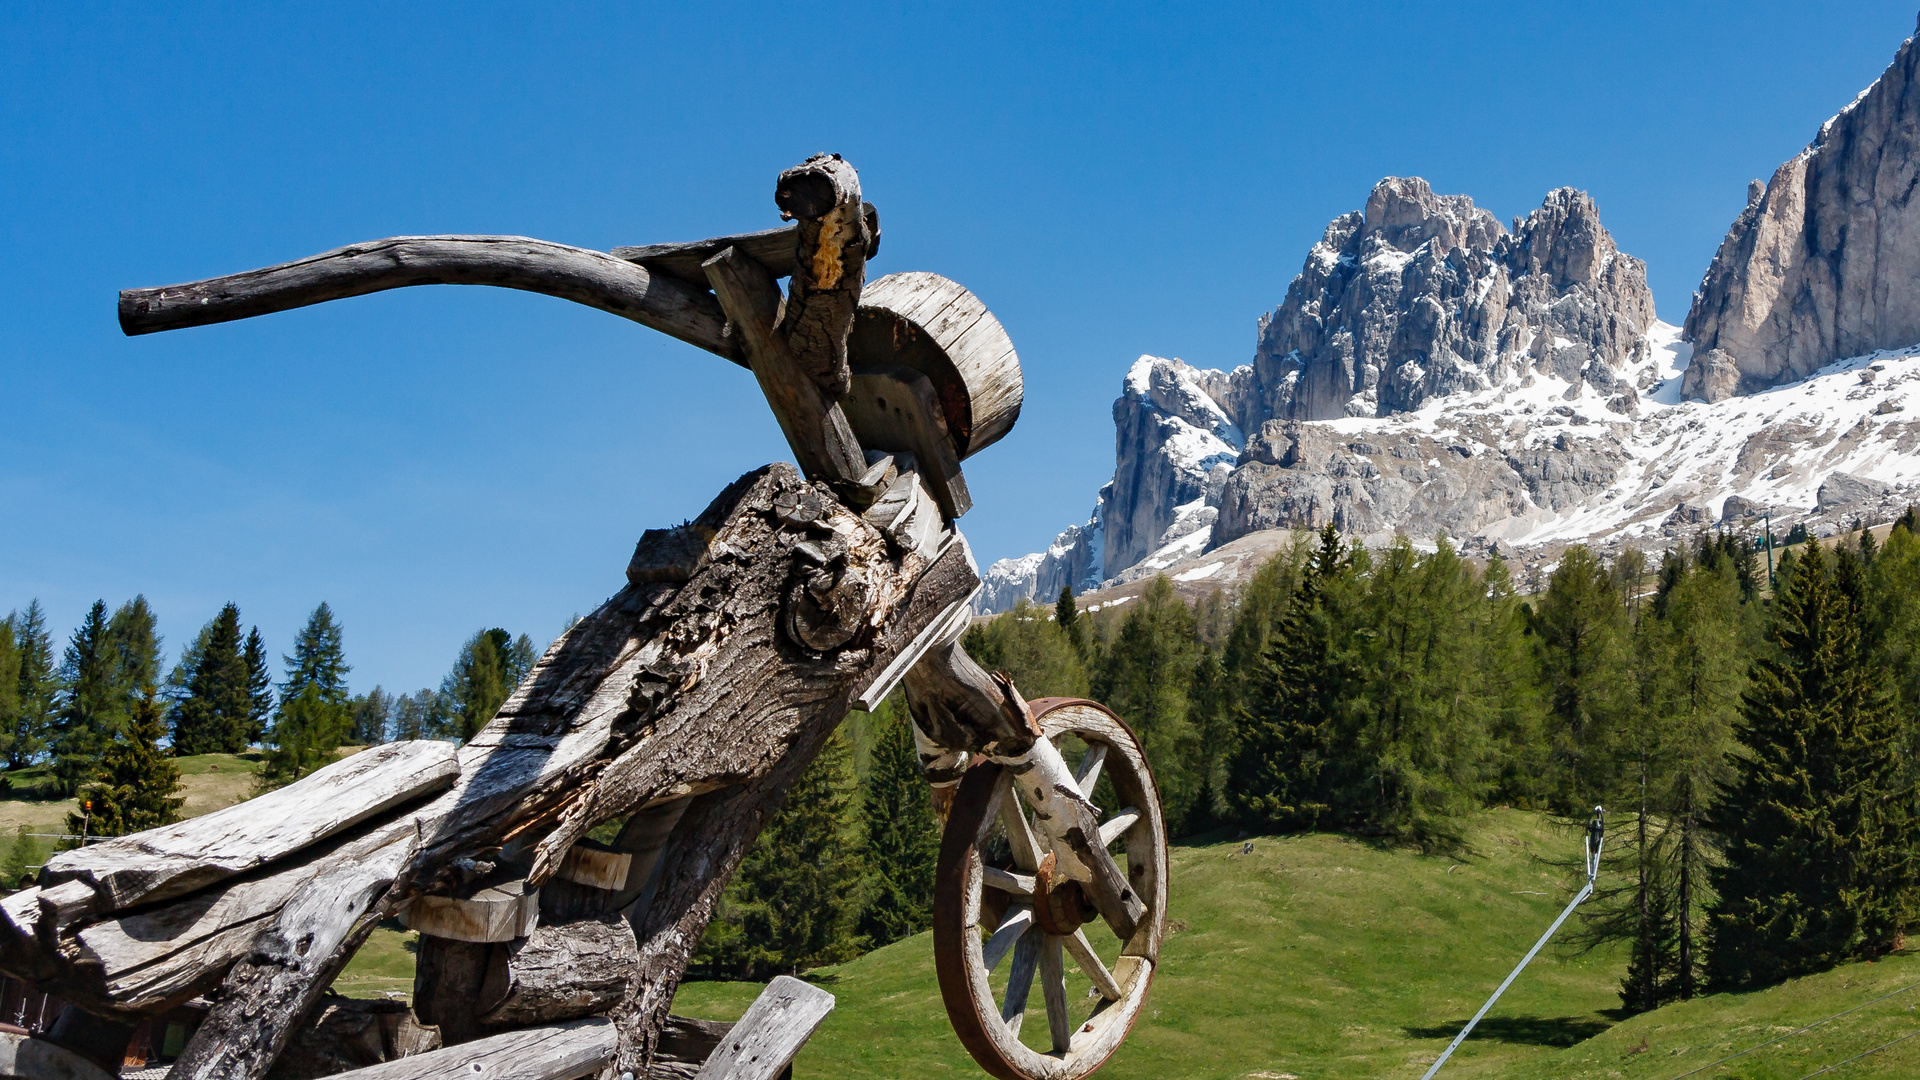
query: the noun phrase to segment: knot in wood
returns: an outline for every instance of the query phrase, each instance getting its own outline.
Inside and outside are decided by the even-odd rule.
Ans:
[[[849,567],[847,547],[836,539],[801,541],[794,546],[794,568],[786,599],[786,629],[791,640],[815,652],[825,652],[847,645],[865,628],[875,589],[867,574],[858,567]]]

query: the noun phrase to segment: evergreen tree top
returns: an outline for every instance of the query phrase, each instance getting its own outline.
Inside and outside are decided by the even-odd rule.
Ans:
[[[282,658],[287,673],[280,689],[283,702],[296,698],[308,687],[314,687],[321,700],[329,704],[344,705],[348,699],[345,677],[351,668],[345,661],[341,629],[327,603],[323,601],[314,610],[295,640],[293,654]]]

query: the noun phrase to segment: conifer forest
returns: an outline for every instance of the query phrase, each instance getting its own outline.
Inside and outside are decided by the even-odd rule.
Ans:
[[[1603,885],[1573,935],[1573,947],[1623,946],[1622,1007],[1634,1013],[1711,991],[1758,988],[1900,947],[1920,900],[1920,543],[1911,509],[1880,542],[1868,528],[1772,553],[1749,537],[1705,531],[1683,548],[1606,560],[1572,546],[1536,593],[1521,594],[1502,560],[1471,561],[1448,544],[1364,548],[1328,530],[1300,534],[1245,585],[1189,605],[1162,576],[1132,603],[1082,612],[1072,594],[973,622],[963,644],[985,669],[1009,673],[1030,696],[1083,696],[1110,703],[1145,743],[1174,839],[1333,830],[1383,845],[1467,856],[1465,817],[1492,805],[1541,810],[1576,823],[1604,804],[1610,824]],[[465,741],[492,717],[538,657],[530,636],[483,628],[462,645],[437,689],[349,691],[345,629],[324,602],[275,663],[263,636],[228,603],[168,662],[149,602],[140,596],[112,608],[97,601],[62,646],[37,600],[0,621],[0,754],[9,773],[35,768],[87,808],[67,822],[73,835],[122,836],[179,818],[180,756],[257,752],[260,790],[291,783],[353,746],[416,738]],[[853,713],[795,785],[726,891],[690,974],[755,980],[843,961],[929,926],[940,829],[898,693],[872,713]]]

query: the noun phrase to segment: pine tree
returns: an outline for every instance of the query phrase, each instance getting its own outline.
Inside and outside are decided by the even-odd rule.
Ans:
[[[360,745],[373,745],[385,742],[388,723],[392,719],[394,700],[379,685],[367,694],[351,698],[352,724],[347,741]]]
[[[56,713],[59,686],[50,633],[47,629],[44,612],[36,598],[14,624],[18,653],[18,703],[17,724],[6,750],[6,764],[9,769],[23,768],[31,764],[45,751]]]
[[[250,704],[248,716],[248,745],[262,742],[272,719],[274,702],[272,677],[263,638],[257,626],[251,628],[244,646],[243,657],[247,672],[247,687]]]
[[[852,934],[862,868],[853,837],[851,751],[844,737],[836,733],[790,788],[779,811],[773,815],[738,870],[703,941],[699,961],[713,971],[754,981],[849,959],[858,954],[861,944]]]
[[[1774,652],[1756,658],[1738,736],[1746,751],[1733,759],[1734,780],[1706,822],[1722,839],[1724,864],[1709,871],[1717,897],[1711,909],[1707,975],[1713,989],[1749,989],[1828,967],[1850,955],[1886,949],[1900,936],[1912,897],[1914,829],[1897,771],[1894,719],[1882,669],[1871,663],[1862,633],[1862,574],[1850,550],[1841,549],[1835,566],[1819,545],[1810,545],[1782,580],[1775,600]]]
[[[498,712],[520,680],[516,671],[519,661],[514,654],[511,636],[505,629],[494,628],[477,632],[464,643],[452,669],[442,682],[441,692],[452,704],[460,738],[469,740]],[[525,652],[532,652],[529,642]]]
[[[32,869],[40,862],[41,850],[34,838],[29,835],[29,825],[22,824],[18,828],[16,836],[0,869],[0,889],[28,888],[33,884]]]
[[[61,794],[71,796],[90,779],[114,734],[125,724],[126,716],[118,683],[117,657],[109,638],[107,609],[103,601],[96,600],[66,649],[60,672],[61,697],[49,740],[53,759],[52,775]]]
[[[967,650],[986,670],[1007,672],[1028,699],[1050,696],[1085,697],[1089,691],[1089,681],[1085,667],[1067,632],[1041,608],[1022,598],[1010,612],[969,628],[964,640]]]
[[[341,630],[325,602],[319,604],[296,639],[292,656],[283,657],[287,674],[280,688],[280,703],[269,737],[271,748],[260,774],[262,787],[269,788],[287,784],[331,762],[350,731],[352,718],[345,678],[350,669],[345,662]]]
[[[214,753],[241,753],[250,743],[253,703],[250,692],[249,673],[241,646],[238,607],[230,602],[223,607],[182,660],[175,677],[185,676],[184,695],[175,707],[172,724],[172,751],[181,756]]]
[[[1903,529],[1911,535],[1920,534],[1920,507],[1910,504],[1896,521],[1894,525],[1894,529]]]
[[[157,744],[164,733],[164,708],[156,685],[140,688],[128,722],[103,755],[93,780],[79,791],[86,811],[67,815],[69,833],[96,836],[121,836],[175,822],[185,798],[174,795],[181,787],[179,767]]]
[[[865,839],[863,856],[868,872],[869,895],[858,924],[859,932],[876,947],[914,934],[930,926],[933,884],[940,843],[940,825],[933,815],[928,786],[920,768],[910,721],[897,694],[883,703],[875,718],[879,723],[862,792],[861,815]]]

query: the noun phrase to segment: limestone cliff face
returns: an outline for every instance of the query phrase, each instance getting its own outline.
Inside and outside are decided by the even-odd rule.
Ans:
[[[1416,409],[1435,397],[1494,388],[1516,375],[1541,369],[1576,384],[1584,379],[1622,395],[1623,412],[1634,394],[1630,386],[1615,387],[1615,372],[1645,356],[1644,337],[1655,316],[1642,262],[1619,251],[1588,194],[1560,188],[1509,231],[1465,195],[1439,196],[1420,178],[1388,178],[1373,187],[1364,210],[1335,219],[1311,252],[1278,310],[1262,318],[1254,363],[1225,379],[1220,399],[1242,429],[1255,430],[1267,419],[1319,420],[1348,416],[1386,416]]]
[[[1920,203],[1914,197],[1920,183],[1920,48],[1910,38],[1877,81],[1821,127],[1812,145],[1778,168],[1769,182],[1750,184],[1748,205],[1729,230],[1698,290],[1684,327],[1696,357],[1683,388],[1690,399],[1716,401],[1802,378],[1834,360],[1920,343]]]

